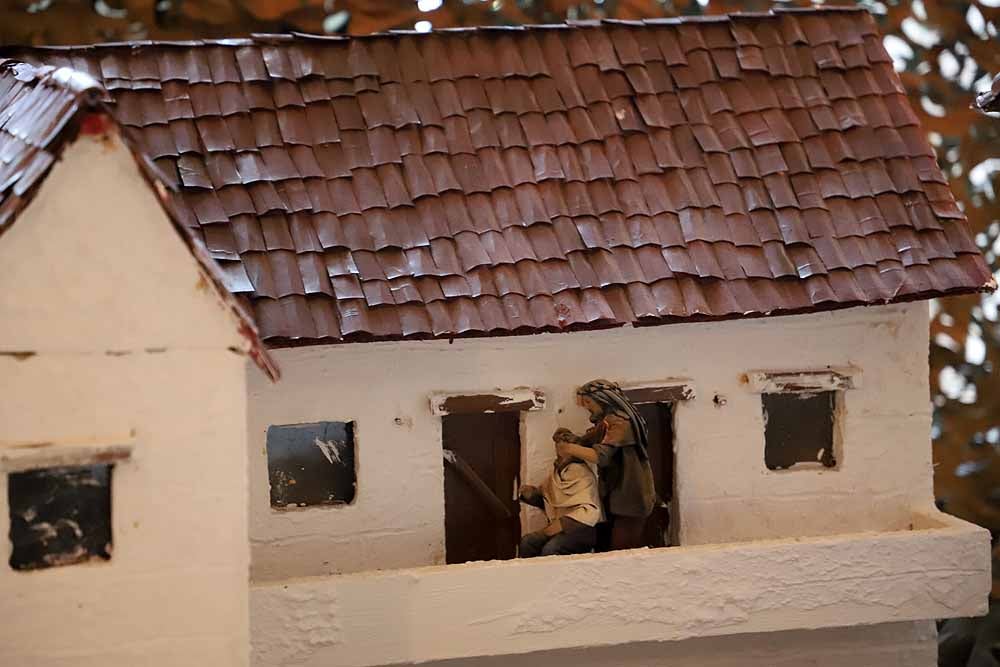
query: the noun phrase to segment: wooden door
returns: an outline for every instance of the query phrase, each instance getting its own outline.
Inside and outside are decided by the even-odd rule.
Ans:
[[[445,502],[446,562],[450,564],[470,561],[514,558],[520,538],[519,506],[515,498],[519,482],[520,460],[520,413],[516,412],[447,415],[443,417],[443,445],[445,457]]]
[[[637,406],[647,425],[649,438],[649,454],[657,496],[657,504],[646,526],[644,537],[645,545],[651,547],[662,547],[670,543],[671,530],[670,521],[670,509],[676,510],[675,505],[672,501],[674,481],[674,463],[672,417],[672,405],[668,403],[646,403]]]

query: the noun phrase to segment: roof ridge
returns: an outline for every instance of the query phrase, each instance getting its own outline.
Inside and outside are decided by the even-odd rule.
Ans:
[[[95,106],[105,96],[107,91],[99,81],[86,72],[65,66],[57,67],[46,65],[35,65],[15,59],[0,59],[0,71],[8,71],[13,73],[14,78],[25,83],[35,83],[60,88],[78,97],[79,101],[88,106]]]

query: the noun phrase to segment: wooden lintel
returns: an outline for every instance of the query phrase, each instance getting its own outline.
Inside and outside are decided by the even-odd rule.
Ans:
[[[39,443],[34,445],[23,445],[0,449],[0,471],[7,473],[46,468],[108,464],[130,459],[133,447],[128,444],[69,444]]]
[[[665,383],[660,385],[629,387],[624,387],[623,390],[627,398],[632,402],[636,404],[663,403],[670,403],[690,400],[695,397],[695,391],[693,385],[689,383],[680,382],[676,383]]]
[[[450,414],[490,413],[503,412],[538,411],[545,407],[545,396],[542,391],[535,389],[517,389],[509,391],[502,391],[498,390],[489,392],[461,394],[438,393],[430,395],[431,412],[436,416],[442,416]]]
[[[822,391],[834,391],[852,389],[858,386],[858,378],[856,374],[847,374],[831,370],[779,372],[758,371],[747,373],[745,380],[751,390],[757,393],[812,393]]]

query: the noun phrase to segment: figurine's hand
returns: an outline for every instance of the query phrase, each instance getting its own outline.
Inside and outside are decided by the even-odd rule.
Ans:
[[[563,441],[559,441],[556,445],[556,449],[558,457],[573,457],[575,444]]]

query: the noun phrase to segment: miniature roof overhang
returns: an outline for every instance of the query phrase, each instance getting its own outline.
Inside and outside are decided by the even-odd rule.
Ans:
[[[111,112],[171,187],[168,195],[180,224],[199,237],[219,264],[228,288],[251,305],[264,338],[274,344],[514,334],[808,312],[994,289],[994,282],[913,112],[870,15],[863,11],[825,9],[635,22],[593,21],[570,25],[387,34],[350,38],[259,35],[250,39],[7,50],[14,57],[78,69],[103,82]]]
[[[105,130],[114,125],[106,120],[110,116],[102,100],[106,92],[98,81],[85,72],[66,67],[38,66],[7,59],[0,59],[0,237],[16,222],[18,215],[38,192],[52,167],[61,157],[64,150],[82,133]],[[180,238],[197,261],[203,274],[235,321],[245,343],[244,350],[273,381],[279,377],[278,370],[260,340],[255,323],[244,307],[224,286],[225,279],[200,238],[194,236],[180,223],[169,193],[171,179],[165,179],[157,166],[148,159],[129,131],[121,133],[143,175],[163,205]]]

